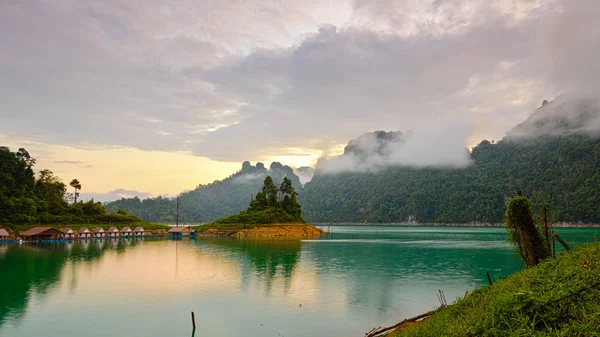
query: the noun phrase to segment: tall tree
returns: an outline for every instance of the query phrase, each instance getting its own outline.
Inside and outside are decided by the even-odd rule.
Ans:
[[[277,198],[278,190],[277,186],[274,183],[271,177],[272,176],[267,176],[264,181],[262,191],[266,198],[269,206],[275,206],[278,202]]]
[[[522,259],[528,267],[533,267],[540,263],[542,260],[551,256],[550,250],[545,241],[544,236],[539,230],[535,223],[532,210],[531,202],[519,191],[517,196],[508,201],[506,213],[505,224],[508,234],[508,240],[516,247],[517,251]]]
[[[74,195],[74,203],[77,203],[77,199],[79,196],[79,191],[81,190],[82,186],[78,179],[74,179],[70,182],[70,186],[74,189],[73,197]]]

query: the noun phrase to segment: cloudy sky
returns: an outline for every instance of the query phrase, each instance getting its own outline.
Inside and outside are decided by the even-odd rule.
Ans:
[[[38,168],[49,168],[66,180],[79,177],[87,195],[171,195],[226,176],[239,169],[243,160],[270,162],[276,160],[294,166],[312,164],[321,156],[337,155],[349,139],[373,130],[396,130],[429,133],[444,143],[442,134],[461,146],[471,146],[483,139],[498,139],[537,108],[543,99],[551,99],[564,92],[594,92],[600,85],[600,4],[595,0],[308,0],[304,1],[272,0],[167,1],[163,0],[0,0],[0,144],[14,148],[25,146],[38,160]]]

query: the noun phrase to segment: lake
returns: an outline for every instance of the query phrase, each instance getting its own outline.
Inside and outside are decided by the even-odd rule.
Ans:
[[[470,227],[331,226],[332,233],[310,240],[253,240],[219,239],[175,240],[153,238],[79,241],[68,243],[0,244],[0,337],[61,336],[192,336],[190,311],[196,312],[197,336],[293,337],[300,336],[359,337],[375,326],[385,326],[427,311],[439,305],[437,294],[441,289],[449,302],[486,283],[486,271],[495,279],[519,270],[521,263],[505,241],[506,233],[503,228]],[[570,243],[593,241],[596,229],[558,228],[558,232]]]

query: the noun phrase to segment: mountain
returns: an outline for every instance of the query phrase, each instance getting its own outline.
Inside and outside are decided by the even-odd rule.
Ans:
[[[270,175],[275,183],[279,186],[285,177],[290,179],[295,190],[301,190],[302,186],[298,177],[290,167],[274,161],[267,170],[263,163],[258,162],[255,167],[245,160],[240,171],[222,180],[200,186],[191,191],[180,194],[180,208],[179,221],[188,223],[209,222],[219,218],[235,214],[247,208],[251,200],[261,189],[266,176]],[[116,210],[120,208],[127,212],[138,216],[147,221],[162,222],[175,222],[176,216],[176,198],[165,198],[161,197],[144,199],[135,198],[125,198],[104,204],[107,210]]]
[[[554,101],[545,103],[525,121],[514,128],[499,142],[483,141],[469,153],[470,166],[450,168],[394,166],[382,167],[375,172],[357,170],[332,174],[330,169],[332,160],[319,160],[313,180],[305,185],[299,200],[303,207],[303,214],[308,222],[398,222],[411,221],[445,223],[485,222],[498,223],[503,221],[506,199],[513,196],[519,189],[533,201],[536,210],[546,204],[557,221],[572,222],[600,223],[600,142],[597,136],[600,128],[597,100],[562,95]],[[397,143],[397,138],[378,132],[371,153],[358,152],[362,158],[388,156],[386,144]],[[342,158],[356,153],[356,142],[350,141]],[[372,133],[363,138],[373,139]]]
[[[572,95],[563,95],[551,102],[546,101],[524,122],[516,126],[499,142],[484,140],[469,152],[459,146],[451,153],[447,153],[445,134],[440,138],[427,139],[411,133],[377,131],[364,134],[348,142],[343,155],[327,159],[321,157],[314,170],[308,167],[293,169],[275,162],[267,170],[261,162],[253,166],[248,162],[243,162],[241,170],[226,179],[198,187],[181,195],[180,222],[207,222],[245,210],[251,199],[260,189],[266,175],[271,175],[277,185],[286,176],[291,179],[303,209],[302,213],[307,222],[399,222],[412,221],[436,223],[503,222],[506,198],[513,197],[518,189],[532,199],[536,213],[543,204],[548,206],[555,220],[562,222],[600,223],[600,123],[600,104],[594,99]],[[175,220],[175,202],[172,198],[158,198],[141,200],[137,198],[123,199],[107,204],[106,209],[113,212],[120,208],[145,220],[167,222]],[[434,159],[447,156],[441,165]]]
[[[522,140],[535,139],[541,137],[555,137],[566,136],[574,134],[586,134],[595,137],[599,136],[600,126],[600,100],[595,98],[578,96],[573,94],[563,94],[551,102],[544,101],[541,107],[536,110],[528,119],[516,126],[506,134],[505,140]]]

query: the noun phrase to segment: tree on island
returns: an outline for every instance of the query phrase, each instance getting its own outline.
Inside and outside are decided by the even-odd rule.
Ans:
[[[215,221],[215,223],[232,224],[264,224],[273,223],[300,222],[304,223],[305,221],[301,214],[301,206],[297,200],[298,193],[295,190],[290,179],[285,176],[279,188],[274,182],[271,176],[267,176],[264,181],[262,189],[251,201],[247,210],[243,211],[238,214],[223,218]]]
[[[508,201],[506,213],[505,224],[508,234],[508,239],[516,249],[522,260],[526,263],[527,267],[531,267],[535,266],[545,259],[551,256],[550,246],[547,244],[548,237],[544,235],[542,230],[536,226],[532,210],[531,202],[518,191],[517,196]]]

